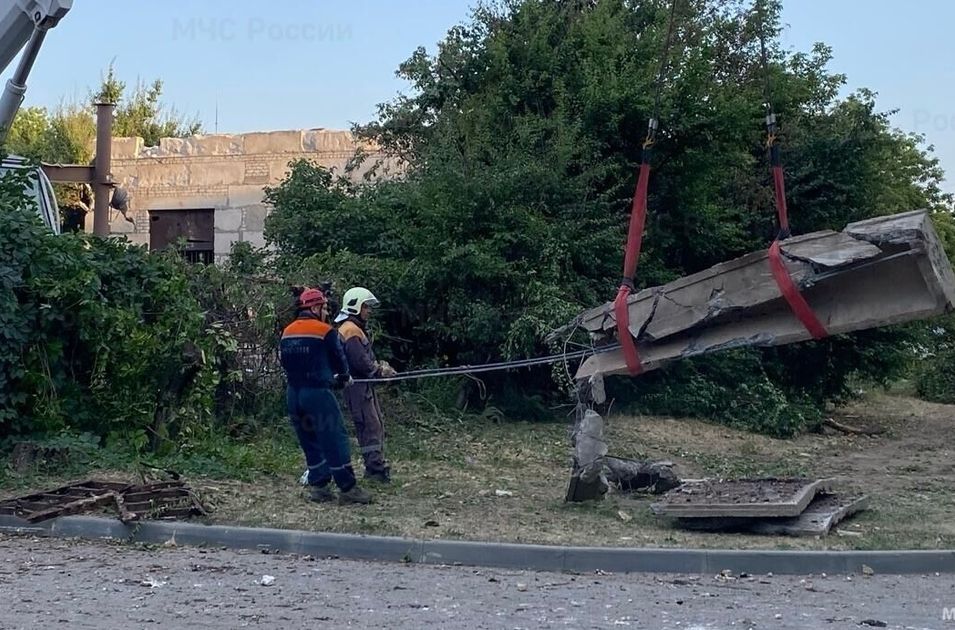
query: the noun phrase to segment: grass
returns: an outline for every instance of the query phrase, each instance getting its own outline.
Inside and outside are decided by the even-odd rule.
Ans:
[[[298,482],[303,460],[290,431],[277,419],[273,430],[246,444],[224,441],[193,448],[155,463],[180,470],[213,510],[211,522],[243,525],[435,538],[587,545],[720,548],[808,548],[819,549],[950,548],[955,546],[955,497],[952,492],[955,459],[946,433],[955,409],[898,396],[876,395],[844,411],[847,423],[882,425],[888,432],[876,437],[814,434],[783,441],[689,419],[611,416],[606,422],[611,455],[673,461],[681,477],[836,476],[871,495],[871,508],[839,527],[855,535],[832,535],[822,540],[687,532],[649,512],[653,497],[611,494],[601,503],[565,504],[570,458],[568,426],[562,423],[497,423],[487,418],[402,417],[388,424],[386,453],[393,467],[393,485],[370,485],[377,501],[368,507],[344,507],[308,503]],[[129,466],[100,452],[85,463],[78,461],[54,471],[41,468],[23,476],[4,471],[0,477],[0,496],[10,496],[89,476],[133,479]]]

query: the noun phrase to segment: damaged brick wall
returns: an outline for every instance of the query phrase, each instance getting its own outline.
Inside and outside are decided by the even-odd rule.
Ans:
[[[227,256],[234,241],[245,241],[257,246],[264,246],[263,228],[268,209],[263,202],[263,186],[276,184],[283,179],[292,160],[306,158],[342,174],[348,161],[360,146],[371,156],[351,177],[361,178],[381,155],[374,146],[361,145],[346,131],[314,129],[236,134],[199,135],[185,138],[163,138],[158,147],[144,147],[142,138],[114,138],[112,145],[112,171],[114,180],[129,192],[129,222],[118,212],[111,212],[110,233],[125,235],[131,242],[150,245],[150,215],[169,210],[211,210],[214,214],[213,250],[217,261]],[[380,174],[387,176],[398,168],[393,160],[385,160]],[[87,217],[87,230],[92,231],[92,214]]]

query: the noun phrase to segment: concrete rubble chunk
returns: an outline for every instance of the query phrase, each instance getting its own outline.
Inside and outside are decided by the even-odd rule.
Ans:
[[[822,231],[786,239],[781,246],[782,258],[791,278],[829,333],[839,334],[933,317],[955,309],[955,273],[943,250],[928,211],[920,210],[851,223],[842,232]],[[658,287],[641,290],[629,297],[629,330],[636,340],[644,370],[652,370],[675,360],[735,347],[784,345],[812,339],[783,298],[770,270],[766,249],[718,265]],[[571,325],[587,330],[598,344],[616,338],[616,324],[612,301],[583,313]],[[623,352],[616,348],[587,358],[575,376],[585,380],[595,374],[628,374]]]
[[[573,435],[574,447],[574,469],[566,497],[566,501],[583,501],[601,499],[609,487],[601,460],[607,453],[607,444],[604,434],[604,423],[602,417],[592,409],[586,409],[579,413]]]

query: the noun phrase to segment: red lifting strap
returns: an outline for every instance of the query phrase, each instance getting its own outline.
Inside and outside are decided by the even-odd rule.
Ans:
[[[781,292],[794,314],[811,334],[814,339],[818,340],[828,336],[828,332],[797,288],[781,258],[780,247],[780,242],[777,238],[772,244],[768,251],[768,259],[773,276]]]
[[[814,339],[818,340],[828,336],[828,332],[800,292],[793,281],[781,257],[780,244],[780,239],[776,238],[767,252],[770,268],[776,283],[782,295],[789,305],[792,311]],[[776,205],[779,218],[780,230],[781,235],[789,235],[788,213],[786,202],[783,173],[781,165],[777,164],[772,166]]]
[[[779,233],[768,251],[768,259],[771,271],[780,292],[789,305],[791,310],[814,339],[818,340],[828,336],[828,332],[811,308],[793,281],[782,259],[780,241],[788,237],[790,233],[783,169],[781,163],[779,146],[776,142],[776,118],[772,108],[771,90],[764,31],[759,29],[759,37],[761,60],[765,81],[764,94],[767,111],[766,120],[767,137],[766,146],[768,150],[774,185],[775,201],[779,222]],[[756,9],[762,18],[763,5],[757,0]]]
[[[788,235],[790,230],[785,192],[785,187],[782,166],[777,164],[772,167],[773,178],[774,182],[775,198],[779,221],[780,230],[782,234]]]
[[[646,215],[648,185],[650,166],[645,154],[640,166],[638,181],[632,202],[624,264],[624,279],[619,288],[614,304],[614,310],[618,336],[629,373],[635,377],[644,371],[633,336],[629,329],[629,309],[627,300],[632,290],[632,282],[640,255]]]

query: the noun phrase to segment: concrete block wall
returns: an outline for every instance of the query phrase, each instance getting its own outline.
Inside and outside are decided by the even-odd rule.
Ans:
[[[131,223],[117,213],[113,213],[110,230],[140,244],[149,244],[149,212],[176,209],[212,209],[214,213],[214,249],[217,260],[227,256],[234,241],[244,241],[264,247],[263,225],[269,209],[264,202],[264,186],[278,184],[287,174],[289,161],[305,157],[340,173],[359,147],[372,157],[363,168],[352,174],[354,178],[361,178],[374,161],[383,157],[374,146],[360,145],[349,132],[320,129],[306,130],[262,132],[239,134],[200,135],[184,138],[163,138],[157,147],[145,147],[142,138],[114,138],[112,142],[112,178],[128,191]],[[383,170],[384,177],[398,169],[395,162],[388,159]]]

